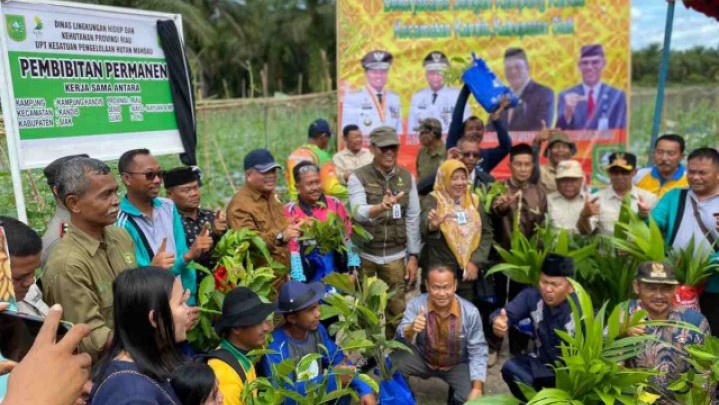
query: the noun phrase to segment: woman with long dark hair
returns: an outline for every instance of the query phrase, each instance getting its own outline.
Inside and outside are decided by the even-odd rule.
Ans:
[[[185,340],[186,336],[189,307],[187,305],[188,294],[184,291],[181,282],[168,271],[153,267],[144,267],[124,271],[113,282],[114,306],[114,333],[110,348],[99,364],[93,379],[94,385],[90,398],[91,405],[122,405],[129,404],[166,405],[181,405],[169,383],[169,378],[183,360],[177,344]]]
[[[180,400],[182,405],[222,405],[224,401],[217,379],[211,367],[205,363],[193,362],[189,362],[177,368],[174,373],[170,382],[175,393]]]

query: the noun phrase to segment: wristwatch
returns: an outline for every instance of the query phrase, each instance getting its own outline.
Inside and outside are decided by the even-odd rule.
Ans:
[[[280,245],[284,244],[284,234],[285,233],[281,232],[277,234],[276,239],[276,243]]]

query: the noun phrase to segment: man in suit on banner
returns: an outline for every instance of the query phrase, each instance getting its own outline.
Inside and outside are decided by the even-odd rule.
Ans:
[[[449,66],[449,61],[445,55],[439,51],[432,51],[427,55],[423,61],[423,66],[425,70],[425,76],[429,86],[414,93],[411,99],[407,133],[410,134],[417,134],[422,121],[427,118],[434,118],[439,120],[442,125],[442,134],[448,133],[449,126],[460,89],[455,87],[445,86],[443,73]],[[466,120],[470,115],[469,107],[465,107],[464,116]]]
[[[525,51],[521,48],[509,48],[505,50],[504,65],[505,76],[514,93],[521,98],[521,103],[514,108],[505,110],[500,117],[506,128],[510,131],[538,131],[542,129],[542,120],[547,127],[553,125],[555,103],[554,98],[554,91],[550,88],[540,84],[533,80],[530,75],[530,69]]]
[[[623,91],[601,82],[601,75],[606,63],[602,46],[598,44],[591,44],[581,47],[581,56],[578,66],[582,76],[582,83],[561,92],[558,99],[558,113],[557,128],[568,130],[595,130],[626,129],[627,107],[626,96]]]
[[[403,134],[400,100],[398,94],[385,88],[393,57],[389,52],[382,50],[369,51],[362,59],[361,63],[365,71],[366,85],[362,88],[345,96],[343,102],[341,127],[352,124],[358,125],[363,135],[369,134],[375,128],[383,126],[389,126],[395,129],[398,134]]]

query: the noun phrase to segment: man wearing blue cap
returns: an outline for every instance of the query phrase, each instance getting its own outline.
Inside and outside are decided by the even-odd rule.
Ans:
[[[361,60],[361,64],[365,72],[366,85],[356,91],[346,94],[342,101],[342,127],[351,124],[358,125],[363,135],[369,134],[373,129],[384,126],[390,126],[399,134],[403,134],[401,107],[400,99],[398,94],[385,88],[393,58],[392,54],[384,50],[374,50],[367,53]]]
[[[288,224],[283,214],[283,205],[275,193],[275,189],[278,177],[278,173],[281,168],[275,161],[271,153],[265,149],[256,149],[247,154],[244,160],[245,178],[245,184],[233,197],[227,207],[227,219],[230,229],[239,229],[246,228],[257,232],[265,242],[273,259],[289,268],[289,251],[288,244],[291,239],[300,236],[299,224]]]
[[[297,191],[295,181],[292,175],[294,167],[299,163],[305,161],[310,162],[320,168],[320,175],[322,187],[324,194],[343,200],[348,198],[347,188],[341,183],[336,173],[332,156],[327,150],[332,133],[328,122],[323,119],[318,119],[310,124],[308,131],[308,138],[307,143],[301,146],[291,153],[288,158],[287,167],[287,174],[286,178],[288,186],[290,197],[293,201],[297,199]]]
[[[337,379],[332,373],[333,369],[355,370],[354,366],[346,360],[344,353],[337,347],[325,328],[320,322],[320,302],[325,294],[325,286],[319,282],[305,284],[292,279],[282,287],[278,300],[277,312],[284,315],[285,324],[272,333],[272,340],[267,349],[274,353],[263,356],[261,365],[266,376],[275,376],[274,368],[285,359],[291,358],[298,361],[309,354],[322,354],[321,358],[316,360],[308,369],[309,376],[301,381],[297,381],[297,376],[289,377],[295,381],[293,385],[285,384],[286,388],[294,391],[301,395],[306,395],[309,382],[320,383],[328,377],[326,388],[328,392],[337,390]],[[371,387],[351,374],[337,374],[343,386],[349,382],[360,398],[361,405],[376,405],[376,399]],[[285,399],[285,405],[295,404],[291,399]],[[345,403],[342,398],[339,403]]]
[[[517,326],[521,320],[528,318],[531,320],[537,353],[533,355],[519,355],[508,360],[501,369],[503,378],[513,395],[521,400],[526,400],[519,387],[518,382],[526,384],[537,390],[555,385],[555,374],[551,367],[561,357],[560,345],[562,341],[555,331],[561,330],[573,335],[575,326],[573,319],[571,306],[568,300],[570,296],[576,301],[572,286],[567,277],[572,277],[574,273],[574,263],[572,258],[550,253],[546,257],[541,270],[539,286],[535,288],[526,288],[521,292],[504,308],[495,311],[490,317],[494,334],[499,337],[506,336],[508,328]]]
[[[578,66],[582,76],[582,83],[560,92],[558,99],[558,116],[556,127],[561,129],[572,130],[591,130],[626,129],[627,107],[626,96],[623,91],[601,82],[601,76],[606,63],[604,52],[601,44],[590,44],[582,46],[580,59]]]

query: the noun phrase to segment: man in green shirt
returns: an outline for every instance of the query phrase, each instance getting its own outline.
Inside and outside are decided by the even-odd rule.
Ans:
[[[112,285],[115,278],[120,272],[137,266],[133,241],[125,230],[113,226],[119,211],[118,184],[105,163],[96,159],[86,158],[76,158],[64,164],[57,177],[56,186],[57,194],[70,213],[70,221],[67,232],[51,251],[42,280],[47,305],[61,304],[64,309],[64,319],[70,322],[88,324],[92,333],[81,342],[80,351],[90,354],[95,362],[110,341],[113,312],[113,302]]]
[[[435,118],[427,118],[420,123],[419,132],[420,142],[422,146],[418,153],[416,162],[417,178],[421,179],[426,176],[436,172],[438,168],[445,159],[446,155],[446,148],[442,138],[442,127],[440,121]]]

